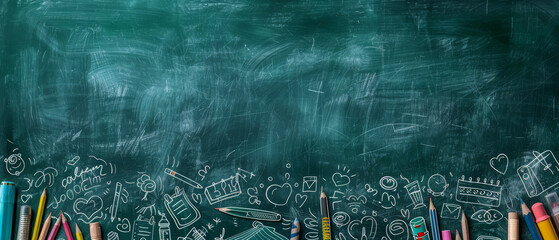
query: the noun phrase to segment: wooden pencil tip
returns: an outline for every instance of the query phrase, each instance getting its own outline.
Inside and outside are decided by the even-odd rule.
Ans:
[[[46,195],[46,186],[43,191],[42,195]]]

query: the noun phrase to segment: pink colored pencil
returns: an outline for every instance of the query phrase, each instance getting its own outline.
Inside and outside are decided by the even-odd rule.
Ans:
[[[69,225],[66,218],[65,217],[62,211],[61,212],[62,224],[64,228],[66,236],[67,236],[67,240],[75,240],[73,239],[73,235],[72,233]]]
[[[51,231],[47,240],[54,240],[56,237],[60,228],[62,216],[61,214],[53,226],[52,230]]]

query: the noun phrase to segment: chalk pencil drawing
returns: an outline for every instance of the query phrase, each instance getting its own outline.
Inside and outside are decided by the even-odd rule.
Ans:
[[[118,212],[118,209],[120,202],[125,203],[127,203],[128,199],[128,192],[124,189],[123,188],[121,183],[117,182],[116,184],[114,193],[113,198],[113,203],[110,208],[110,212],[111,220],[112,223],[115,219]]]
[[[175,171],[168,168],[164,168],[164,173],[178,180],[191,186],[192,187],[199,189],[203,189],[202,185],[195,181]]]
[[[223,179],[218,182],[213,183],[205,188],[204,193],[210,204],[212,205],[221,201],[239,196],[242,192],[239,182],[238,174],[230,177],[226,179]]]
[[[502,153],[497,156],[490,159],[489,163],[491,168],[500,174],[505,175],[507,171],[509,163],[509,161],[508,156],[503,153]]]
[[[532,198],[538,196],[544,192],[554,187],[559,183],[559,179],[556,174],[559,172],[559,163],[551,150],[546,150],[541,153],[534,151],[533,153],[534,159],[528,163],[518,168],[517,172],[529,197]]]

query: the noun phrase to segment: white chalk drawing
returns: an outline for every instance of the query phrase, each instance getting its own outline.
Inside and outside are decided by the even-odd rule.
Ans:
[[[224,200],[233,198],[240,195],[242,191],[239,182],[237,173],[236,175],[230,177],[226,179],[223,179],[217,183],[213,183],[209,186],[205,188],[204,193],[206,197],[211,205]]]
[[[25,167],[25,162],[23,158],[21,157],[21,153],[14,153],[4,159],[5,165],[6,163],[6,168],[7,172],[11,175],[18,176],[24,171]]]
[[[559,172],[559,163],[553,153],[549,150],[545,150],[544,152],[540,153],[533,151],[534,158],[532,161],[522,166],[517,169],[518,176],[519,176],[527,193],[530,198],[535,197],[555,186],[559,183],[559,178],[555,174]]]
[[[386,192],[383,192],[382,196],[381,194],[381,199],[379,202],[382,208],[386,209],[390,209],[394,207],[396,204],[396,198],[392,195]]]
[[[501,240],[500,238],[496,237],[482,235],[477,238],[475,239],[478,240]]]
[[[249,204],[254,205],[254,204],[259,205],[261,204],[261,202],[258,197],[258,188],[256,187],[252,187],[247,189],[247,194],[249,195],[249,199],[248,200]]]
[[[206,165],[203,167],[204,168],[198,171],[198,175],[201,176],[201,180],[202,182],[205,178],[209,170],[211,169],[210,166]]]
[[[463,175],[462,178],[458,180],[457,184],[456,193],[456,199],[458,202],[475,204],[490,207],[500,207],[502,187],[499,180],[494,183],[493,179],[488,182],[486,178],[483,178],[483,183],[479,177],[475,180],[470,177],[467,181]]]
[[[347,175],[337,172],[333,174],[332,179],[333,182],[336,187],[340,187],[348,185],[351,181],[351,178]]]
[[[194,227],[187,233],[188,234],[184,237],[180,237],[176,239],[178,240],[206,240],[206,234],[205,232]]]
[[[199,189],[200,189],[204,188],[197,182],[175,171],[168,168],[164,168],[164,173],[178,180],[191,186],[192,187]]]
[[[304,205],[308,198],[308,196],[306,195],[302,195],[304,194],[297,193],[295,196],[295,204],[300,208]]]
[[[259,240],[263,239],[270,240],[288,240],[286,237],[281,234],[276,232],[275,228],[267,226],[265,226],[261,223],[257,221],[255,221],[252,228],[233,236],[226,239],[227,240]]]
[[[340,211],[333,214],[331,219],[333,224],[337,227],[339,228],[345,226],[350,223],[351,219],[351,218],[348,213]]]
[[[159,222],[158,221],[158,226],[159,240],[169,240],[173,239],[171,237],[170,223],[164,213],[159,213],[161,216],[161,218]]]
[[[387,191],[392,191],[397,189],[398,184],[397,180],[393,177],[389,176],[383,176],[379,181],[381,188]]]
[[[354,195],[350,195],[347,199],[348,202],[347,205],[351,210],[352,213],[356,213],[359,212],[360,208],[361,208],[367,203],[367,199],[365,196],[361,195],[358,196]]]
[[[446,181],[445,177],[440,174],[433,174],[428,180],[428,190],[426,190],[434,196],[443,196],[445,191],[448,187],[449,185]]]
[[[492,169],[493,169],[497,172],[503,175],[505,175],[507,171],[509,162],[508,156],[503,153],[502,153],[497,156],[490,159],[489,163]]]
[[[113,203],[110,208],[111,220],[112,223],[115,219],[118,212],[118,209],[120,202],[125,203],[127,203],[128,199],[128,192],[124,189],[123,188],[121,183],[117,181],[113,197]]]
[[[312,213],[311,209],[309,208],[308,210],[311,217],[308,217],[303,220],[304,227],[305,231],[305,239],[312,240],[318,240],[319,235],[318,230],[318,223],[316,215]]]
[[[58,172],[55,168],[51,167],[47,167],[47,168],[38,171],[34,173],[35,181],[34,185],[35,187],[39,187],[45,184],[45,187],[49,187],[53,186],[55,177],[58,176]]]
[[[80,159],[80,157],[78,156],[76,156],[71,159],[67,161],[67,164],[71,166],[74,166]]]
[[[461,215],[461,206],[456,204],[447,203],[443,203],[440,215],[441,218],[454,219],[459,219]]]
[[[119,240],[119,236],[118,233],[114,232],[115,231],[110,231],[107,235],[107,239],[110,240]]]
[[[225,235],[225,228],[222,228],[222,231],[219,236],[214,238],[214,240],[224,240],[225,238],[224,239]]]
[[[137,206],[136,209],[139,209],[135,212],[137,213],[145,216],[146,215],[152,216],[157,212],[155,207],[155,203],[153,204],[141,207]]]
[[[417,180],[416,180],[412,182],[404,186],[404,187],[407,191],[407,192],[411,199],[415,209],[421,208],[426,206],[423,199],[421,189]]]
[[[251,179],[256,176],[254,173],[240,168],[238,168],[238,172],[239,171],[244,174],[241,174],[241,176],[245,176],[242,178],[245,179],[246,182],[246,175],[248,174],[249,179]]]
[[[28,200],[32,198],[32,195],[26,194],[22,194],[20,197],[20,198],[23,203],[27,203]]]
[[[302,192],[316,192],[317,190],[317,177],[315,176],[304,176],[303,179],[302,188]]]
[[[330,198],[332,201],[331,200],[331,205],[332,209],[330,210],[337,210],[337,205],[342,203],[343,199],[345,199],[345,193],[335,190],[333,194],[332,194]],[[340,200],[335,200],[337,199],[342,199]]]
[[[472,214],[471,219],[482,223],[491,224],[500,220],[504,217],[503,216],[499,211],[492,209],[488,209],[490,210],[479,210]]]
[[[192,193],[191,195],[192,201],[198,204],[200,204],[202,201],[202,195],[197,193]]]
[[[344,234],[340,232],[341,233],[337,233],[339,234],[335,236],[335,240],[347,240],[347,239]]]
[[[164,204],[169,214],[172,218],[175,224],[178,229],[182,229],[190,225],[199,220],[201,216],[198,210],[189,200],[186,194],[182,188],[176,187],[174,195],[165,194],[164,196],[165,200]]]
[[[377,196],[375,195],[378,194],[378,190],[377,190],[370,186],[372,185],[368,184],[365,184],[365,186],[364,186],[367,193],[371,193],[373,196]]]
[[[144,174],[142,174],[137,180],[136,184],[140,189],[142,191],[145,193],[142,199],[143,200],[147,200],[147,198],[148,194],[155,191],[156,189],[156,183],[148,175]]]
[[[292,193],[292,188],[290,184],[289,183],[285,183],[281,185],[277,184],[273,184],[269,186],[266,190],[266,197],[268,201],[272,204],[276,206],[283,206],[287,204],[289,200]]]
[[[410,213],[409,209],[401,209],[400,212],[403,217],[407,220],[409,220],[410,214]]]
[[[121,219],[119,217],[120,224],[119,222],[116,226],[117,231],[121,232],[122,233],[129,233],[131,231],[131,227],[129,219],[125,218]]]
[[[366,216],[359,220],[355,220],[351,221],[348,225],[348,229],[347,229],[349,237],[354,240],[367,239],[374,239],[377,229],[377,223],[373,216]]]
[[[148,219],[144,218],[140,214],[135,221],[133,226],[132,233],[132,240],[152,240],[153,238],[154,227],[155,223],[154,216],[152,216]]]
[[[24,179],[28,185],[28,187],[24,189],[22,187],[21,192],[25,192],[29,191],[32,187],[33,185],[33,181],[35,181],[29,178],[24,178]]]
[[[386,226],[386,232],[387,240],[396,240],[394,239],[403,240],[408,240],[409,238],[409,230],[405,221],[400,219],[399,219],[389,222],[391,223]]]
[[[101,219],[103,216],[102,208],[103,210],[103,202],[102,198],[96,195],[91,195],[88,199],[82,198],[77,198],[73,205],[73,209],[77,216],[81,218],[78,219],[84,222],[88,224],[93,222],[97,219]]]

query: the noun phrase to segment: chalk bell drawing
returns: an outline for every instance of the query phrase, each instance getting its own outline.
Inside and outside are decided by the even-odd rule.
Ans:
[[[190,225],[199,220],[201,216],[198,210],[189,200],[187,196],[182,188],[176,187],[174,195],[165,194],[164,196],[165,200],[164,204],[169,214],[173,220],[178,229],[182,229]]]
[[[427,191],[430,193],[434,196],[443,196],[446,189],[447,189],[449,185],[446,181],[445,177],[440,174],[433,174],[428,180],[428,187]]]
[[[426,206],[423,199],[420,186],[418,181],[416,180],[404,186],[413,203],[414,207],[413,209],[417,209],[419,208],[426,207]]]
[[[535,151],[533,152],[534,158],[532,161],[522,166],[517,169],[518,176],[519,176],[527,193],[530,198],[535,197],[557,185],[559,182],[559,177],[555,174],[559,172],[559,163],[553,153],[549,150],[546,150],[541,153]]]
[[[499,207],[502,193],[502,187],[498,179],[495,183],[492,179],[488,182],[485,177],[482,182],[480,178],[474,180],[470,177],[467,181],[463,175],[462,178],[457,181],[456,195],[456,199],[458,202],[475,204],[490,207]]]

